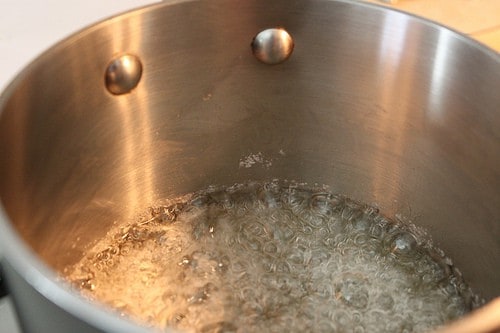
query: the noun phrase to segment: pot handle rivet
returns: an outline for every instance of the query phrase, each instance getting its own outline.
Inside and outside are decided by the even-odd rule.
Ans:
[[[140,60],[136,55],[124,54],[113,59],[108,65],[105,74],[105,84],[107,89],[111,94],[118,95],[124,94],[129,92],[137,86],[142,76],[142,64]]]
[[[294,41],[290,34],[284,28],[270,28],[272,29],[267,29],[260,32],[255,36],[251,44],[253,55],[260,61],[266,64],[272,65],[281,63],[288,59],[292,53],[294,48]]]

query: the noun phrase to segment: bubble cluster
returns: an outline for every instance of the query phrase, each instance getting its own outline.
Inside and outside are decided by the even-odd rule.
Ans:
[[[407,225],[395,222],[379,214],[378,209],[329,192],[274,181],[269,183],[247,183],[224,188],[213,187],[193,194],[186,199],[172,200],[173,204],[151,208],[139,222],[116,229],[76,265],[67,269],[69,273],[66,278],[86,296],[109,305],[121,313],[150,326],[162,329],[171,327],[190,332],[424,332],[464,314],[479,304],[478,297],[473,294],[449,259],[426,240],[420,237]]]

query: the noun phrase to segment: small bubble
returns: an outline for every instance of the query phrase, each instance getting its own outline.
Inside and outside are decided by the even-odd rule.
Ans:
[[[304,256],[304,252],[302,251],[296,250],[288,254],[287,259],[291,262],[297,264],[301,264],[305,261]]]
[[[306,225],[307,226],[303,226],[301,231],[302,231],[303,234],[307,235],[311,235],[313,233],[313,229],[310,226]]]
[[[182,313],[175,313],[171,319],[168,323],[171,325],[175,325],[179,324],[182,320],[186,318],[186,315]]]
[[[319,248],[312,250],[311,264],[315,267],[319,267],[322,263],[326,262],[331,256],[330,252],[323,248]]]
[[[229,268],[230,264],[230,260],[228,256],[225,255],[217,259],[216,271],[220,272],[221,273],[225,273]]]
[[[312,195],[310,202],[310,207],[317,213],[323,215],[331,215],[333,211],[334,207],[332,204],[332,195],[328,193],[323,193],[319,192],[321,193],[316,193]]]
[[[377,222],[375,222],[370,225],[369,232],[372,237],[381,238],[383,238],[384,233],[385,233],[384,229],[385,229],[383,225]]]
[[[205,94],[202,98],[203,100],[204,101],[208,101],[212,98],[212,94],[210,93]]]
[[[94,266],[96,270],[101,271],[104,269],[104,265],[98,262],[93,264],[95,265]]]
[[[311,228],[317,229],[322,227],[325,223],[325,221],[321,216],[317,215],[313,215],[309,216],[304,216],[304,221],[310,229]]]
[[[151,207],[151,216],[153,220],[162,223],[169,223],[174,222],[177,218],[177,216],[181,213],[185,206],[185,204],[181,203],[177,203],[169,206]]]
[[[208,231],[211,237],[213,238],[214,236],[215,231],[215,227],[214,225],[210,225],[208,228]]]
[[[277,253],[278,249],[275,243],[271,242],[264,243],[263,250],[265,253],[273,255]]]
[[[364,280],[354,275],[345,277],[340,283],[335,284],[335,297],[340,300],[346,305],[358,309],[365,309],[368,304],[368,291],[365,285],[367,283]]]
[[[409,233],[405,232],[396,235],[393,240],[391,244],[391,252],[396,254],[407,255],[413,251],[414,251],[417,245],[417,242],[414,236]]]
[[[365,331],[364,327],[362,326],[356,326],[355,328],[354,326],[353,333],[364,333]]]
[[[331,236],[323,240],[323,244],[328,247],[332,248],[336,248],[337,247],[337,243],[335,239],[335,237],[331,237]]]
[[[243,301],[255,300],[257,298],[257,294],[254,288],[247,287],[243,287],[245,288],[240,289],[238,295],[239,298]]]
[[[213,283],[208,283],[203,286],[203,287],[199,288],[196,292],[187,299],[188,304],[200,304],[206,301],[211,295],[214,292],[218,289]]]
[[[191,264],[191,258],[188,256],[184,256],[180,262],[178,264],[179,266],[183,266],[185,267]]]
[[[246,249],[258,252],[262,248],[260,240],[256,237],[252,236],[247,236],[243,238],[244,240],[245,241],[241,243]]]
[[[264,235],[266,232],[265,228],[264,227],[261,223],[254,221],[250,222],[252,223],[248,223],[244,224],[243,228],[243,232],[247,235],[260,236]]]
[[[86,278],[88,279],[83,279],[79,281],[77,280],[76,279],[75,284],[79,286],[80,288],[85,289],[90,291],[94,291],[96,287],[97,286],[93,283],[92,279]]]
[[[353,240],[356,245],[361,246],[367,243],[370,239],[366,234],[359,234],[355,236],[354,235],[354,240]]]
[[[364,215],[361,216],[357,218],[352,221],[352,228],[357,231],[367,231],[370,229],[372,222],[368,216]]]
[[[363,214],[362,210],[358,207],[351,204],[348,204],[342,209],[341,216],[345,221],[351,221],[356,220],[362,217],[364,215]]]
[[[189,203],[189,206],[198,207],[196,208],[201,208],[205,206],[210,203],[210,198],[208,195],[204,194],[200,194],[192,197]]]
[[[333,319],[332,317],[333,322],[337,323],[341,329],[341,331],[347,331],[353,326],[352,324],[353,322],[349,312],[345,310],[339,309],[333,313]]]
[[[237,272],[242,272],[246,271],[248,266],[245,262],[241,261],[236,261],[231,264],[231,270]]]
[[[276,265],[276,271],[282,273],[290,273],[291,269],[291,267],[290,263],[286,261],[281,261],[283,262],[278,262]]]
[[[325,282],[318,284],[316,287],[316,292],[318,296],[322,298],[329,299],[333,296],[334,296],[334,292],[332,284],[327,282]]]
[[[299,211],[303,210],[304,205],[308,204],[311,197],[311,193],[309,191],[291,188],[289,188],[289,189],[282,193],[282,202],[290,206],[290,208],[295,209]]]
[[[315,326],[315,330],[317,330],[317,332],[336,332],[338,331],[334,323],[328,320],[321,320]]]
[[[280,196],[279,188],[280,187],[275,184],[270,183],[272,184],[265,184],[261,189],[257,191],[257,196],[260,202],[262,202],[266,207],[271,208],[275,208],[279,206],[280,204],[279,196]]]
[[[291,228],[287,227],[283,227],[281,230],[282,239],[287,242],[287,241],[291,241],[295,236],[295,233]]]
[[[226,190],[222,189],[223,190],[218,190],[210,193],[208,194],[211,202],[214,202],[225,207],[229,208],[233,206],[233,204],[231,200],[231,196],[229,194]]]
[[[389,311],[393,309],[394,304],[394,300],[390,295],[386,294],[380,294],[375,301],[375,304],[385,311]]]
[[[164,234],[160,234],[156,237],[155,238],[155,242],[159,245],[163,245],[168,241],[168,237]]]

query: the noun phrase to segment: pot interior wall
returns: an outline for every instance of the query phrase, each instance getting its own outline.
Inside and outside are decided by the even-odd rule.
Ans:
[[[380,207],[382,212],[390,216],[402,214],[428,230],[437,244],[455,261],[471,284],[488,298],[500,294],[500,220],[500,109],[500,58],[459,35],[419,19],[372,6],[338,1],[246,1],[214,0],[157,5],[109,20],[68,39],[42,56],[23,73],[0,99],[0,198],[14,228],[45,262],[57,270],[76,260],[89,244],[106,233],[114,223],[128,223],[158,199],[202,189],[210,185],[279,178],[329,185],[332,190]],[[295,40],[295,49],[289,61],[272,67],[258,62],[251,53],[250,42],[261,29],[283,25]],[[137,88],[127,95],[111,95],[104,86],[104,72],[109,61],[120,52],[137,55],[143,63],[143,76]],[[246,167],[239,162],[259,153],[265,162]]]

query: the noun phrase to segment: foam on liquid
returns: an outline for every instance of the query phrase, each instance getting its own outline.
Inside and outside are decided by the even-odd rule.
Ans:
[[[172,200],[172,204],[151,208],[147,216],[138,223],[115,229],[75,266],[67,269],[67,279],[80,289],[85,296],[111,306],[121,313],[155,328],[172,327],[189,332],[424,332],[458,317],[471,310],[478,302],[449,260],[414,229],[381,216],[375,208],[360,204],[339,195],[273,183],[236,185],[229,188],[214,188],[193,194],[187,199]]]

